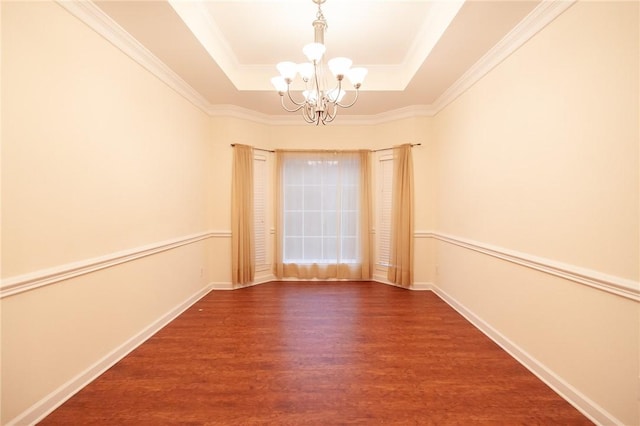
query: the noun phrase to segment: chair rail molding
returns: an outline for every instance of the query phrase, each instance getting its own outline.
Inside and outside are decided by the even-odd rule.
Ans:
[[[430,238],[500,259],[568,280],[595,288],[600,290],[636,301],[640,301],[640,282],[620,277],[610,275],[597,271],[561,262],[484,243],[452,235],[431,231],[418,231],[414,233],[414,238]]]
[[[141,258],[211,238],[230,238],[232,234],[228,231],[205,231],[155,243],[139,247],[116,252],[102,256],[83,260],[4,279],[0,282],[0,299],[40,287],[52,284],[115,266]]]

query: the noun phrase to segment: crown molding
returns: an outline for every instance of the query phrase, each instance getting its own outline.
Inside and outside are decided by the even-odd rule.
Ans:
[[[574,4],[576,0],[544,0],[504,37],[473,65],[438,98],[432,106],[435,111],[439,112],[452,102],[513,53],[525,44],[530,39]]]
[[[304,125],[297,116],[280,114],[272,115],[233,105],[216,105],[212,104],[115,22],[91,1],[74,1],[56,0],[58,4],[75,16],[194,105],[212,117],[232,117],[268,125],[282,125],[287,126]],[[434,116],[467,90],[572,5],[577,0],[543,0],[532,12],[455,82],[431,105],[415,105],[372,115],[343,115],[333,125],[373,125],[415,117]]]
[[[168,0],[169,4],[187,27],[221,69],[236,89],[243,91],[273,91],[270,81],[274,64],[252,65],[240,63],[235,53],[204,2],[187,2],[179,0]],[[401,91],[405,89],[464,4],[464,0],[449,0],[445,2],[430,2],[428,15],[402,62],[394,64],[367,64],[369,71],[366,91]]]
[[[91,1],[75,1],[55,0],[58,4],[84,23],[140,65],[157,77],[175,91],[204,112],[206,112],[210,106],[209,102],[163,62],[152,53]]]
[[[220,68],[237,90],[257,90],[254,88],[247,88],[240,79],[234,77],[242,74],[240,71],[240,64],[235,55],[232,48],[229,44],[213,18],[204,2],[196,1],[186,1],[168,0],[168,3],[185,25]]]
[[[334,126],[376,125],[406,119],[420,117],[431,117],[437,112],[428,105],[414,105],[371,115],[341,115],[340,120],[330,124]],[[216,105],[210,107],[207,111],[210,116],[215,117],[225,117],[236,118],[255,122],[261,124],[276,126],[308,126],[302,119],[300,115],[284,114],[272,115],[260,113],[252,110],[233,105]]]
[[[456,99],[498,65],[526,43],[530,39],[574,4],[576,0],[544,0],[533,10],[501,40],[472,66],[457,80],[431,105],[412,106],[367,116],[345,115],[341,116],[339,121],[331,125],[374,125],[419,116],[434,116]],[[270,115],[243,108],[243,113],[238,116],[238,107],[230,109],[228,105],[212,106],[209,110],[211,115],[222,116],[232,116],[271,125],[301,125],[299,118],[288,115]]]
[[[273,115],[265,114],[260,112],[235,105],[229,104],[218,104],[214,105],[209,105],[207,112],[210,117],[219,117],[236,118],[255,122],[261,124],[266,124],[268,125],[273,124],[274,117],[279,117]],[[282,116],[291,118],[290,116]]]
[[[400,66],[402,70],[396,73],[403,77],[395,79],[402,82],[402,86],[400,90],[404,90],[414,78],[416,74],[453,21],[464,4],[466,0],[448,0],[446,1],[434,1],[430,3],[430,8],[427,18],[418,32],[407,52],[407,54]],[[367,81],[367,87],[370,85]],[[385,76],[385,80],[389,78]]]

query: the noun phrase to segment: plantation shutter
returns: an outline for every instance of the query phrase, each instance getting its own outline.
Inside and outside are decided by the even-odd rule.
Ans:
[[[254,206],[255,258],[256,270],[263,270],[268,267],[267,254],[267,222],[266,218],[267,206],[267,164],[266,157],[257,155],[254,158]]]
[[[393,167],[393,156],[385,156],[380,159],[379,164],[379,179],[378,216],[378,229],[376,233],[377,237],[377,264],[385,267],[389,265],[390,251],[391,227],[392,199]]]

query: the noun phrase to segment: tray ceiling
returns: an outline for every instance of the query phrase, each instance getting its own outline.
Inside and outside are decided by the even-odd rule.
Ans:
[[[327,57],[346,56],[354,60],[354,65],[369,67],[370,71],[357,104],[351,109],[341,110],[341,114],[372,115],[405,108],[431,106],[475,64],[519,25],[540,4],[539,0],[501,1],[347,0],[327,0],[322,9],[328,23],[326,38]],[[98,1],[94,2],[111,20],[167,66],[213,107],[231,106],[268,115],[283,115],[277,94],[270,84],[270,78],[276,75],[275,63],[285,60],[303,62],[302,46],[314,40],[312,23],[318,7],[310,0],[220,0],[198,1],[173,0],[169,1]]]

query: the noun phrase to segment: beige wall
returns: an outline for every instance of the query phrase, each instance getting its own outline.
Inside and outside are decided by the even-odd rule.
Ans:
[[[639,15],[637,2],[578,2],[433,119],[437,163],[437,231],[600,273],[637,281],[639,272],[638,99]],[[440,241],[437,247],[438,287],[616,418],[627,424],[640,423],[638,406],[639,316],[638,303]]]
[[[208,170],[211,163],[210,118],[53,2],[2,2],[2,279],[6,279],[207,231]],[[174,308],[206,287],[209,278],[207,253],[211,251],[209,239],[2,299],[2,424],[7,422],[83,371]]]

